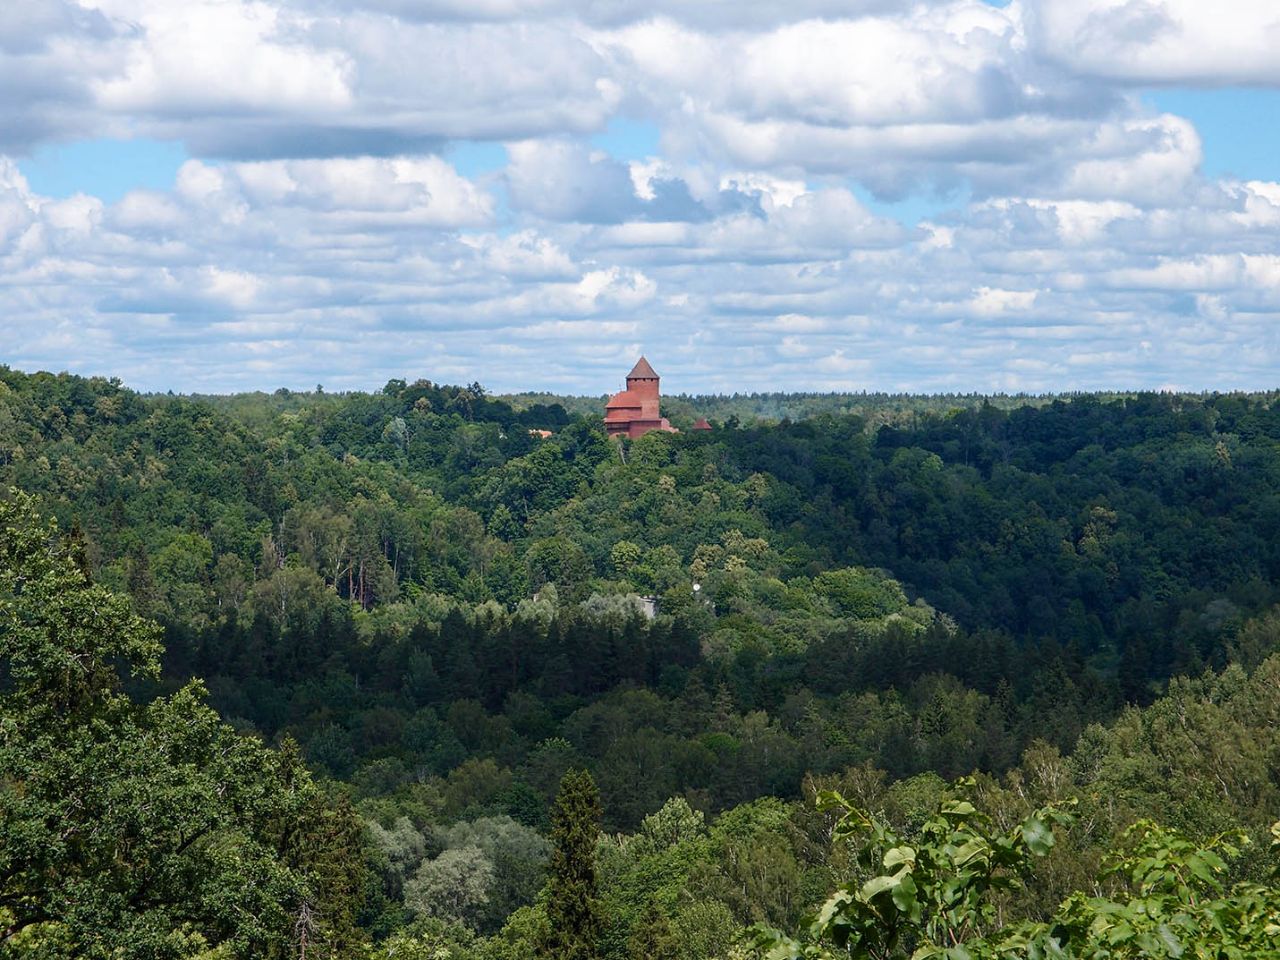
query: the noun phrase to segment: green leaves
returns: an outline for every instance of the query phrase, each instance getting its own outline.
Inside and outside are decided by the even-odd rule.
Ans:
[[[197,683],[141,706],[120,693],[116,663],[129,662],[138,672],[154,673],[159,651],[156,629],[132,615],[125,600],[89,583],[77,563],[60,548],[26,496],[0,502],[0,666],[13,682],[0,697],[0,930],[6,930],[0,949],[8,956],[173,960],[201,955],[221,945],[229,956],[272,956],[303,931],[319,957],[335,928],[328,918],[342,915],[338,905],[316,898],[332,874],[316,877],[308,867],[325,849],[341,847],[336,863],[360,860],[332,829],[307,842],[322,801],[304,770],[250,738],[239,736],[203,703],[204,689]]]
[[[916,857],[915,850],[908,846],[903,846],[899,847],[895,847],[886,852],[883,858],[883,864],[886,869],[891,869],[901,864],[914,865]]]
[[[837,833],[861,844],[859,860],[878,871],[860,884],[840,888],[811,921],[807,942],[758,931],[759,943],[781,952],[769,955],[786,958],[835,956],[824,949],[829,944],[852,957],[923,960],[1174,960],[1182,958],[1280,959],[1280,889],[1244,883],[1223,891],[1222,878],[1247,838],[1228,833],[1201,845],[1146,820],[1131,827],[1100,884],[1111,884],[1114,897],[1069,896],[1046,923],[1026,922],[1002,929],[990,904],[993,893],[1017,885],[1056,844],[1055,827],[1068,823],[1071,817],[1057,806],[1038,809],[1010,831],[1000,832],[968,800],[944,800],[911,845],[900,842],[890,827],[869,814],[852,809],[833,793],[821,797],[825,809],[845,809]],[[1280,849],[1279,823],[1272,836]]]
[[[898,882],[892,887],[891,894],[894,905],[913,923],[919,922],[921,909],[917,896],[918,889],[910,873],[904,872],[897,876]]]
[[[132,615],[128,599],[91,584],[77,562],[57,540],[53,526],[38,519],[33,498],[11,489],[7,499],[0,499],[0,651],[13,686],[6,696],[11,704],[64,717],[90,707],[118,687],[117,660],[127,663],[137,675],[157,676],[161,649],[158,628]]]
[[[1043,821],[1034,815],[1025,820],[1021,828],[1021,836],[1028,849],[1037,856],[1045,856],[1053,848],[1055,841],[1053,830]]]
[[[833,835],[860,845],[858,860],[877,872],[858,885],[847,886],[833,894],[813,918],[809,930],[813,944],[830,943],[858,957],[901,957],[908,948],[916,960],[974,960],[983,954],[984,936],[992,932],[991,896],[997,891],[1017,885],[1031,860],[1053,847],[1052,823],[1066,822],[1067,816],[1052,808],[1042,809],[1011,831],[1000,832],[967,799],[942,800],[935,815],[925,822],[913,844],[902,843],[892,829],[880,819],[853,807],[837,793],[827,792],[818,796],[820,809],[842,812]]]

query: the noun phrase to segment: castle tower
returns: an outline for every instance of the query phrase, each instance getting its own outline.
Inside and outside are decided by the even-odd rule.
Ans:
[[[647,400],[658,401],[660,397],[660,380],[659,376],[646,359],[642,355],[626,378],[626,389]]]

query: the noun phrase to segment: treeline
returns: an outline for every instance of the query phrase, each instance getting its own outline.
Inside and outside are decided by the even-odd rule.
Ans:
[[[877,956],[906,958],[934,936],[946,949],[971,937],[971,956],[1027,957],[1055,955],[1030,949],[1031,936],[1056,936],[1061,955],[1073,957],[1176,957],[1197,949],[1210,956],[1234,943],[1244,956],[1273,956],[1280,908],[1273,883],[1280,861],[1271,826],[1280,798],[1274,719],[1280,706],[1280,658],[1272,656],[1248,676],[1240,667],[1175,684],[1168,694],[1144,709],[1130,708],[1110,728],[1091,723],[1068,754],[1038,742],[1001,778],[981,775],[951,784],[932,772],[896,781],[868,764],[805,779],[803,797],[786,803],[774,798],[752,800],[709,818],[681,797],[666,802],[632,833],[601,835],[594,854],[600,927],[596,955],[609,960],[641,956],[685,960],[762,957],[748,946],[761,926],[800,932],[831,889],[847,891],[812,929],[835,948],[860,928],[865,942],[888,936]],[[403,889],[405,928],[386,944],[387,957],[408,949],[437,950],[453,960],[539,957],[538,933],[546,922],[544,900],[533,900],[510,914],[498,930],[485,918],[486,896],[497,887],[474,840],[465,895],[451,907],[422,908],[422,896],[460,856],[455,827],[442,831],[419,812],[391,822],[374,833],[389,865],[383,869],[384,890]],[[833,791],[882,826],[833,831],[842,809],[815,809],[816,799]],[[905,850],[918,879],[918,896],[930,925],[912,912],[917,886],[899,890],[905,857],[882,861],[891,848]],[[546,848],[536,849],[529,834],[523,870],[545,869]],[[516,833],[509,820],[475,820],[471,831]],[[857,926],[854,908],[867,883],[890,875],[897,879],[872,888]],[[1010,835],[1003,857],[994,849],[1002,832]],[[1075,931],[1062,928],[1071,917],[1088,917]],[[1047,806],[1069,814],[1054,821],[1043,814]],[[1074,897],[1074,913],[1057,910]],[[990,886],[987,871],[1006,880]],[[847,917],[843,934],[833,916]],[[768,956],[839,956],[801,953]]]
[[[133,596],[137,610],[168,625],[171,677],[210,676],[218,705],[270,735],[288,727],[308,743],[316,724],[293,688],[323,673],[360,692],[332,724],[350,732],[369,708],[413,713],[471,699],[498,715],[515,692],[549,703],[557,723],[622,683],[672,699],[727,696],[736,715],[777,714],[791,698],[812,698],[820,713],[854,692],[904,701],[913,725],[926,700],[936,716],[961,717],[968,736],[908,751],[897,733],[864,754],[903,775],[922,767],[1002,769],[1033,736],[1068,746],[1086,721],[1153,698],[1166,680],[1241,659],[1243,625],[1280,599],[1280,410],[1269,397],[1147,395],[1106,403],[1090,396],[1009,410],[987,405],[873,431],[858,417],[834,417],[700,434],[651,435],[620,452],[586,420],[561,425],[550,440],[530,434],[525,422],[563,424],[563,412],[544,404],[533,419],[480,390],[393,381],[378,395],[262,394],[207,400],[139,396],[109,381],[6,371],[0,377],[0,458],[5,479],[39,494],[78,540],[94,577]],[[657,597],[658,622],[642,624],[628,595]],[[412,664],[424,693],[406,697],[400,677]],[[538,596],[555,611],[535,619],[518,612]],[[353,736],[354,765],[357,769],[372,744]],[[245,691],[271,684],[271,709]]]
[[[824,416],[857,416],[871,426],[911,424],[923,414],[948,415],[960,409],[975,409],[989,404],[1005,410],[1025,406],[1043,406],[1055,398],[1047,395],[954,393],[922,395],[869,392],[764,392],[709,394],[666,393],[662,400],[663,414],[681,429],[687,429],[701,416],[719,425],[769,425]],[[520,410],[543,406],[560,405],[573,416],[590,417],[600,415],[608,396],[574,396],[533,391],[501,396]],[[1103,400],[1117,399],[1127,394],[1092,394]]]

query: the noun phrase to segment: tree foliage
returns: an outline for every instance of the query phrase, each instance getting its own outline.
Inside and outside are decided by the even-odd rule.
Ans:
[[[1055,844],[1055,830],[1070,819],[1052,806],[1037,810],[1011,830],[996,831],[968,800],[945,800],[908,843],[877,818],[859,810],[837,794],[828,792],[819,798],[820,807],[842,811],[834,833],[837,844],[855,838],[859,859],[869,875],[838,888],[814,915],[802,937],[796,939],[769,928],[756,928],[756,943],[767,960],[834,960],[837,956],[877,960],[1016,960],[1218,957],[1280,957],[1280,893],[1275,884],[1237,883],[1227,888],[1228,859],[1238,856],[1243,837],[1217,837],[1199,844],[1144,819],[1129,827],[1097,883],[1107,894],[1074,893],[1047,919],[1010,922],[1001,915],[1008,902],[1001,892],[1019,889]],[[1280,846],[1280,825],[1272,826],[1273,846]]]
[[[601,813],[599,793],[589,772],[572,769],[562,780],[551,817],[551,835],[552,851],[548,883],[546,912],[548,925],[546,935],[539,945],[540,956],[557,960],[597,960],[601,921],[598,910],[595,854]]]
[[[1236,832],[1261,836],[1279,808],[1280,403],[1276,394],[1075,396],[1061,398],[836,396],[669,399],[673,421],[709,412],[717,428],[611,444],[599,430],[599,402],[489,396],[482,388],[395,380],[375,394],[290,393],[210,397],[139,396],[113,381],[0,370],[0,482],[37,494],[59,527],[10,523],[11,567],[51,569],[5,588],[3,774],[3,926],[23,922],[4,948],[40,955],[206,951],[272,956],[357,954],[367,936],[381,955],[530,960],[556,936],[546,863],[555,794],[567,770],[589,770],[599,789],[601,834],[594,845],[595,952],[604,960],[671,954],[682,960],[740,960],[739,933],[756,922],[794,931],[829,892],[891,878],[862,908],[896,918],[897,945],[1051,951],[1045,930],[1130,929],[1156,940],[1117,939],[1113,951],[1164,949],[1162,929],[1208,929],[1200,905],[1219,901],[1241,931],[1265,914],[1235,894],[1270,879],[1265,844],[1237,845]],[[1215,875],[1222,888],[1168,895],[1112,868],[1147,838]],[[834,789],[897,839],[867,861],[865,842],[830,844],[835,816],[800,799]],[[995,850],[979,907],[920,892],[988,862],[956,864],[947,830]],[[1080,802],[1046,855],[1019,857],[1020,825],[1071,796]],[[958,797],[947,781],[976,774]],[[1220,936],[1224,952],[1256,947]]]
[[[74,556],[38,516],[29,497],[13,492],[0,503],[0,661],[6,681],[0,705],[0,950],[9,955],[51,957],[193,957],[219,946],[234,956],[284,955],[309,939],[315,957],[344,944],[343,913],[351,909],[351,888],[333,891],[344,899],[327,899],[332,878],[324,852],[352,841],[350,835],[298,834],[315,826],[320,796],[297,762],[229,729],[202,701],[203,690],[194,682],[172,695],[138,703],[120,691],[119,663],[141,677],[156,676],[160,649],[157,629],[130,613],[127,600],[89,582]]]

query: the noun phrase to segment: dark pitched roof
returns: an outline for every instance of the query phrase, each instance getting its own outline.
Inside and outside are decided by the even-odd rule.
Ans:
[[[653,369],[646,359],[642,356],[628,375],[626,379],[659,379],[659,376]]]

